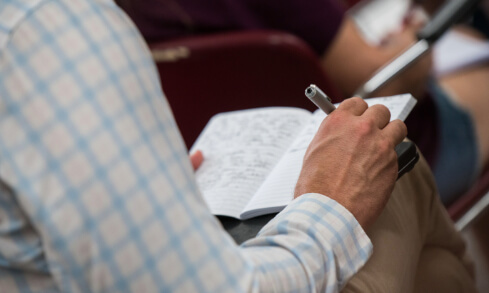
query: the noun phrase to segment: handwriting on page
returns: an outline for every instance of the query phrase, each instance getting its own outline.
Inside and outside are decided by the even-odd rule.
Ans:
[[[303,157],[309,145],[316,133],[321,123],[327,115],[320,110],[312,115],[297,136],[268,177],[266,181],[257,192],[255,196],[246,207],[245,210],[252,212],[254,210],[266,208],[272,206],[284,206],[293,199],[293,192],[302,167]]]
[[[300,134],[293,143],[289,149],[287,153],[293,153],[298,152],[302,153],[302,157],[305,154],[306,150],[317,132],[321,123],[327,115],[320,110],[315,112],[309,120],[300,133]]]
[[[225,113],[215,116],[204,130],[193,148],[202,150],[205,158],[203,163],[196,174],[199,186],[212,212],[216,214],[224,214],[232,216],[238,216],[244,207],[264,180],[300,130],[310,113],[304,110],[284,108],[278,111],[279,108],[263,108],[265,109]]]

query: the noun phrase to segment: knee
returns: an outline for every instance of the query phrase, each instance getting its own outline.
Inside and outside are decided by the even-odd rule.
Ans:
[[[422,251],[415,280],[415,292],[476,292],[475,284],[470,265],[465,261],[448,250],[438,247],[428,247]]]

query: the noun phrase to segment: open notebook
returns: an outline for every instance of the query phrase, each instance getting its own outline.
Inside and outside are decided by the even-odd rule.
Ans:
[[[246,219],[265,214],[279,212],[293,199],[293,192],[302,166],[302,162],[306,149],[326,115],[320,109],[313,113],[300,108],[273,107],[243,110],[217,114],[209,122],[190,151],[202,150],[205,158],[203,163],[197,171],[196,176],[199,187],[212,213],[242,219]],[[405,119],[417,102],[410,94],[365,100],[371,105],[380,103],[388,107],[391,113],[391,119]]]

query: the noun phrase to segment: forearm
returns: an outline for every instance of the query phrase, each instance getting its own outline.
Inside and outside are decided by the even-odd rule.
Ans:
[[[401,33],[395,36],[386,44],[375,46],[367,43],[361,35],[351,17],[346,17],[332,44],[324,53],[321,58],[322,65],[332,83],[336,85],[343,94],[344,98],[351,97],[358,88],[365,82],[374,75],[377,70],[392,60],[415,41],[415,35],[414,28],[407,28]],[[384,87],[373,95],[376,96],[384,96],[405,93],[409,92],[418,99],[424,96],[427,81],[431,71],[431,66],[432,62],[430,53],[418,61],[391,81]]]
[[[372,75],[378,67],[379,67],[388,59],[382,55],[373,47],[369,45],[364,41],[355,27],[355,24],[350,17],[345,17],[343,22],[332,43],[323,54],[321,58],[321,62],[324,69],[334,85],[337,86],[345,98],[350,97],[358,87]]]
[[[370,241],[358,223],[346,209],[331,199],[319,194],[306,194],[296,199],[283,211],[261,230],[258,237],[250,240],[242,245],[247,249],[243,251],[247,257],[254,261],[257,282],[262,292],[277,291],[332,292],[339,291],[352,275],[356,273],[364,264],[371,255],[372,249]]]

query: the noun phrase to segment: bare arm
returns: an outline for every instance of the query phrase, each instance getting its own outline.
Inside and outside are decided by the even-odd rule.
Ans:
[[[415,33],[420,25],[415,23],[406,26],[404,30],[398,34],[390,36],[389,42],[380,46],[373,46],[365,42],[356,27],[353,21],[350,17],[346,17],[338,33],[333,41],[331,46],[326,50],[322,57],[322,65],[334,84],[336,84],[345,97],[350,97],[358,87],[371,77],[376,70],[391,60],[415,41]],[[425,88],[425,84],[430,74],[432,62],[431,53],[421,59],[415,64],[384,87],[375,94],[377,96],[383,96],[409,92],[417,98],[422,97]]]

